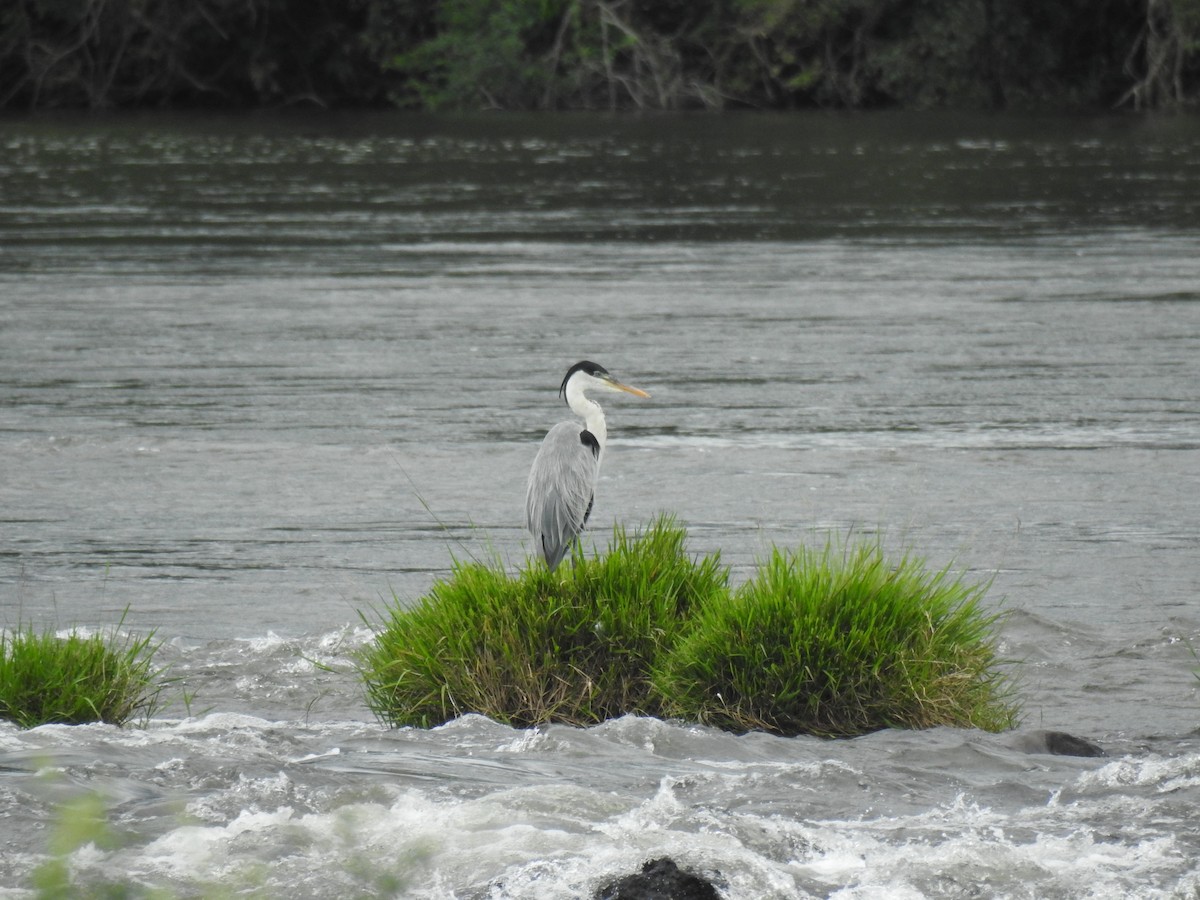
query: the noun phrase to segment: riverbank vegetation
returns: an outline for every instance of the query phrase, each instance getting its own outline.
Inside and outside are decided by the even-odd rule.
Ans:
[[[717,554],[695,559],[685,551],[686,531],[671,518],[661,518],[633,538],[618,527],[606,553],[592,558],[576,548],[571,563],[554,573],[537,563],[510,577],[497,562],[459,564],[412,607],[392,605],[359,662],[370,708],[388,725],[433,726],[467,713],[479,713],[520,728],[553,721],[584,726],[627,714],[665,716],[741,732],[759,730],[785,735],[849,736],[891,727],[918,728],[948,725],[999,731],[1015,725],[1017,712],[996,654],[997,617],[981,609],[986,584],[972,584],[946,570],[929,573],[917,558],[888,561],[876,543],[772,553],[749,582],[733,591]]]
[[[13,0],[0,6],[0,108],[272,107],[297,105],[453,109],[758,109],[928,107],[1168,108],[1200,105],[1200,0],[1008,0],[498,0],[347,0],[338,3],[289,0]]]
[[[25,728],[46,724],[80,724],[100,722],[121,726],[136,718],[148,721],[157,708],[161,685],[155,682],[161,673],[154,668],[152,636],[83,635],[75,631],[62,638],[50,631],[38,632],[28,625],[0,633],[0,717]]]

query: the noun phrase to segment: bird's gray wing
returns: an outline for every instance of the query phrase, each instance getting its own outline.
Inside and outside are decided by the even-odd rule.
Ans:
[[[591,508],[598,469],[597,449],[594,438],[578,422],[563,422],[553,427],[546,436],[532,465],[528,481],[526,504],[527,527],[534,539],[536,552],[542,555],[552,570],[557,566],[583,528]]]

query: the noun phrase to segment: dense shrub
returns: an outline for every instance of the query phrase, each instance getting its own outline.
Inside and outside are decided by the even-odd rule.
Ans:
[[[1009,0],[668,0],[255,0],[9,0],[0,6],[0,107],[392,105],[416,108],[737,108],[1058,105],[1147,108],[1193,104],[1200,100],[1200,0]]]
[[[363,39],[367,18],[364,0],[342,3],[337,0],[188,0],[8,0],[0,6],[0,106],[105,108],[171,106],[227,107],[383,103],[385,85]]]

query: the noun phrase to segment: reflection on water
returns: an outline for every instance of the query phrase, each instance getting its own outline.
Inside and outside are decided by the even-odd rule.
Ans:
[[[1025,120],[899,116],[732,117],[719,120],[670,117],[456,118],[357,115],[316,119],[304,117],[100,121],[80,129],[70,120],[37,120],[4,129],[0,238],[5,266],[94,269],[99,263],[133,268],[152,262],[207,272],[276,268],[331,273],[398,274],[411,265],[427,273],[469,253],[460,242],[515,243],[518,261],[527,242],[779,241],[880,240],[933,243],[1092,234],[1099,229],[1191,233],[1200,217],[1200,140],[1194,120],[1178,119]],[[392,252],[432,241],[448,244],[394,259]]]
[[[1196,694],[1186,642],[1200,640],[1195,559],[1200,548],[1200,263],[1200,124],[1192,118],[1058,121],[908,116],[439,118],[356,117],[6,120],[0,127],[0,597],[9,622],[112,624],[156,630],[210,716],[133,732],[0,729],[0,764],[18,773],[0,803],[34,832],[49,820],[29,777],[49,752],[76,787],[107,778],[132,836],[125,849],[92,857],[95,870],[187,879],[211,866],[288,859],[276,887],[302,897],[346,889],[361,852],[335,840],[353,816],[365,846],[412,857],[426,896],[484,896],[502,880],[512,896],[574,896],[656,847],[722,870],[735,896],[802,896],[904,883],[918,896],[962,896],[966,869],[1000,893],[1067,898],[1192,890],[1200,833],[1180,809],[1195,807]],[[1105,743],[1118,757],[1102,763],[1031,758],[1003,736],[886,734],[839,744],[735,738],[653,721],[520,734],[471,720],[437,732],[384,732],[369,721],[352,673],[352,650],[368,639],[358,613],[422,594],[453,558],[482,549],[521,564],[524,478],[542,433],[567,413],[555,393],[567,365],[592,357],[653,394],[647,403],[608,403],[610,444],[590,533],[602,544],[614,520],[635,525],[663,509],[679,513],[697,551],[719,550],[741,580],[766,548],[858,530],[995,580],[990,599],[1010,612],[1003,652],[1018,660],[1027,728],[1063,728]],[[5,887],[24,884],[43,842],[30,837],[0,869]],[[163,811],[181,797],[193,825]]]

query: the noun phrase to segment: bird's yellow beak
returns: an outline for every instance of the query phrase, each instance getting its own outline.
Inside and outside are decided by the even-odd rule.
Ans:
[[[647,398],[651,397],[648,393],[640,389],[615,381],[611,382],[612,386],[620,390],[642,398]]]

